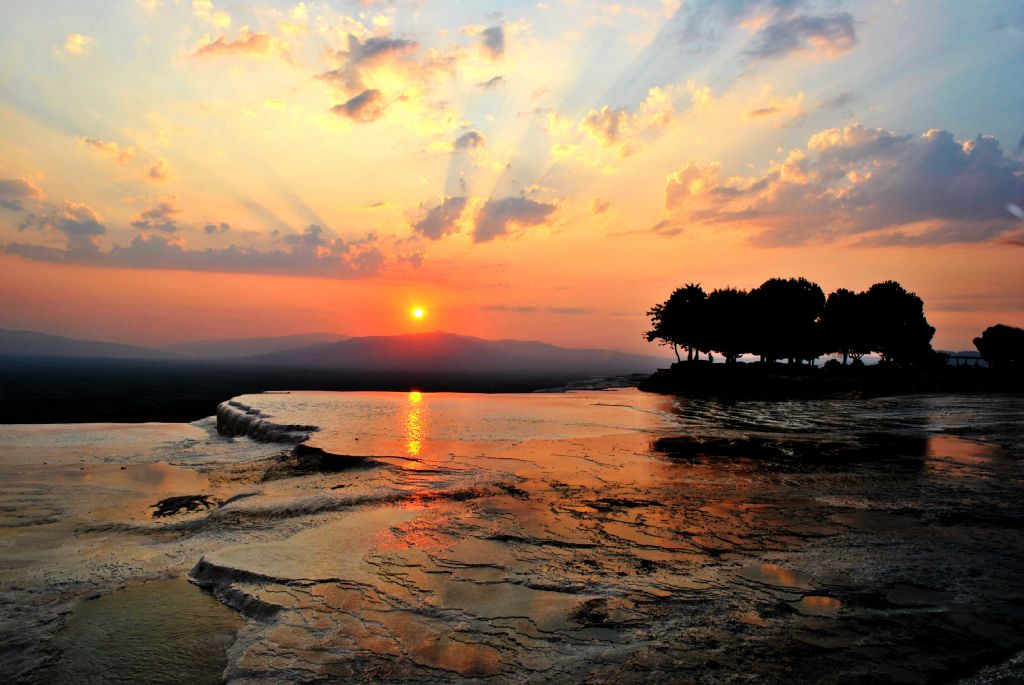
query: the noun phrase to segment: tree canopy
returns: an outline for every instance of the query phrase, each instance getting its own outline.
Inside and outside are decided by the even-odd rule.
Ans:
[[[984,360],[990,364],[993,369],[1003,370],[1016,369],[1024,369],[1024,329],[1009,326],[1002,324],[997,324],[986,329],[981,336],[974,339],[974,344]]]
[[[678,347],[687,348],[690,361],[701,353],[718,352],[731,364],[744,354],[756,354],[764,363],[784,359],[791,363],[811,362],[827,352],[842,355],[843,363],[871,352],[880,354],[884,362],[899,365],[911,365],[928,359],[932,353],[931,342],[935,329],[926,321],[923,300],[894,281],[878,283],[862,293],[840,288],[826,297],[820,286],[804,278],[772,278],[750,291],[727,287],[706,294],[699,284],[689,284],[674,291],[668,299],[648,310],[653,328],[646,333],[647,340],[673,346],[679,359]]]

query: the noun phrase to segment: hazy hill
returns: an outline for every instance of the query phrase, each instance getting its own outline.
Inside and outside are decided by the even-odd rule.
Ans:
[[[418,334],[359,337],[332,343],[314,345],[301,349],[254,356],[239,361],[295,367],[392,371],[421,371],[463,373],[529,374],[552,373],[556,374],[607,375],[649,372],[667,363],[662,358],[595,349],[570,349],[533,341],[491,340],[440,332]]]
[[[139,346],[100,341],[75,339],[30,331],[8,330],[0,329],[0,356],[15,357],[51,357],[97,359],[174,359],[177,355],[167,351]]]
[[[312,345],[335,342],[347,339],[347,337],[332,333],[310,333],[286,336],[206,340],[191,341],[162,346],[163,349],[182,356],[197,359],[228,359],[273,353],[304,348]]]

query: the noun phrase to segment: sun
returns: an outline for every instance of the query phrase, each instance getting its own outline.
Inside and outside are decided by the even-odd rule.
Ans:
[[[420,307],[415,307],[411,310],[411,314],[413,318],[418,320],[423,318],[425,314],[424,308]]]

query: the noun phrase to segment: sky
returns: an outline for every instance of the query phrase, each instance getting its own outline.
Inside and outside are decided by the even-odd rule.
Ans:
[[[559,0],[524,2],[139,0],[50,0],[0,5],[0,327],[144,344],[324,331],[360,336],[438,330],[490,338],[534,339],[564,345],[656,352],[643,338],[646,310],[685,283],[752,288],[771,277],[805,276],[829,291],[894,279],[923,298],[939,349],[971,349],[971,339],[995,322],[1024,326],[1024,6],[1020,0],[657,0],[623,3]]]

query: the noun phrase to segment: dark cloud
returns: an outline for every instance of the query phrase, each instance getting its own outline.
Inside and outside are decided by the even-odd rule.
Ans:
[[[438,240],[449,234],[458,231],[457,223],[466,208],[467,198],[463,196],[447,197],[438,205],[429,209],[422,219],[413,224],[414,231],[433,240]]]
[[[494,89],[499,87],[505,85],[506,81],[505,77],[502,75],[497,75],[486,81],[479,83],[478,86],[485,89]]]
[[[69,239],[66,249],[19,243],[7,244],[6,252],[37,260],[62,263],[82,263],[110,267],[138,268],[312,276],[347,279],[371,276],[378,272],[385,260],[384,254],[372,242],[347,243],[341,239],[327,237],[323,229],[312,225],[303,233],[286,236],[284,248],[263,250],[232,245],[222,248],[190,249],[178,238],[156,234],[147,236],[139,233],[127,246],[114,245],[108,252],[101,252],[93,242],[84,248]]]
[[[43,199],[43,192],[27,179],[17,178],[11,179],[0,179],[0,207],[15,211],[23,211],[25,201],[39,201]]]
[[[471,130],[464,133],[457,138],[454,144],[456,149],[467,149],[480,148],[484,146],[486,142],[484,136],[475,130]]]
[[[157,159],[150,167],[148,171],[148,177],[152,180],[162,182],[170,180],[173,175],[172,169],[167,161],[162,159]]]
[[[487,200],[476,216],[473,238],[475,243],[486,242],[509,233],[513,226],[525,227],[543,224],[556,209],[558,205],[539,202],[523,196]]]
[[[374,121],[382,115],[387,107],[398,101],[414,101],[431,91],[435,83],[454,74],[464,51],[456,48],[447,50],[433,49],[422,50],[416,41],[379,35],[364,41],[349,33],[347,49],[337,52],[333,58],[338,67],[320,74],[317,78],[330,84],[347,102],[332,108],[335,113],[362,122]]]
[[[40,211],[28,211],[23,209],[26,215],[18,227],[19,231],[36,230],[46,233],[60,233],[65,239],[68,253],[78,255],[92,254],[97,250],[95,238],[106,233],[106,228],[103,218],[91,208],[83,204],[66,201],[58,207],[50,206],[41,208]]]
[[[481,46],[486,54],[493,59],[499,59],[504,55],[505,49],[505,35],[503,27],[499,25],[487,28],[481,32]]]
[[[994,137],[980,136],[960,142],[946,130],[931,130],[919,136],[899,135],[880,129],[869,129],[858,124],[844,129],[831,129],[812,136],[805,151],[798,150],[763,176],[742,181],[721,182],[718,165],[691,164],[670,176],[666,185],[666,205],[672,218],[662,222],[666,227],[692,223],[715,224],[746,223],[763,229],[756,241],[768,244],[789,244],[830,240],[846,235],[863,234],[862,244],[899,244],[908,245],[988,241],[1020,225],[1005,207],[1024,202],[1024,163],[1007,157]]]
[[[350,33],[349,38],[349,55],[351,60],[355,62],[364,62],[377,60],[387,56],[416,49],[418,45],[415,41],[388,37],[372,37],[361,43],[358,38]]]
[[[341,66],[322,74],[318,78],[332,83],[348,92],[364,91],[364,70],[389,62],[399,62],[419,49],[418,43],[410,40],[387,37],[373,37],[364,42],[354,35],[349,33],[347,50],[338,52],[336,57]]]
[[[756,59],[777,59],[798,51],[822,51],[833,54],[848,51],[856,45],[857,39],[853,17],[848,13],[838,13],[830,16],[793,16],[770,23],[761,29],[754,38],[752,45],[745,51]]]
[[[680,40],[690,51],[705,52],[714,49],[726,33],[746,21],[757,18],[764,22],[744,52],[755,59],[777,59],[798,51],[821,52],[832,55],[851,49],[857,42],[854,18],[847,13],[819,14],[815,4],[809,0],[694,0],[686,3],[672,19],[672,23]]]
[[[1016,145],[1015,150],[1016,155],[1024,155],[1024,135],[1022,135]]]
[[[376,120],[383,114],[384,106],[382,94],[378,89],[366,90],[345,102],[331,108],[332,113],[363,123],[368,123]]]
[[[181,211],[169,203],[164,201],[150,207],[143,211],[136,220],[131,223],[133,227],[145,230],[157,230],[170,233],[176,232],[179,228],[179,226],[173,217]]]
[[[220,224],[210,223],[205,224],[203,228],[204,232],[208,235],[221,235],[229,232],[231,228],[228,223],[221,222]]]

